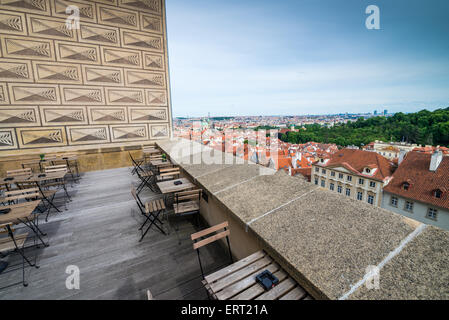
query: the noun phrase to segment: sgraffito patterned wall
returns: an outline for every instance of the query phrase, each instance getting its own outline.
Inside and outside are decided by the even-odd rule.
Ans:
[[[0,155],[26,153],[37,149],[58,151],[71,150],[85,146],[99,146],[130,145],[168,137],[172,129],[167,65],[165,23],[165,0],[93,0],[89,1],[47,0],[0,0]],[[66,25],[67,14],[66,9],[70,4],[79,7],[79,28],[71,28]]]

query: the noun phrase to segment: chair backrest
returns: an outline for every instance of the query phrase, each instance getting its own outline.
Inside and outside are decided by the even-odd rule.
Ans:
[[[228,228],[228,222],[227,221],[203,230],[193,234],[191,236],[192,241],[194,241],[193,247],[195,250],[200,248],[206,245],[214,242],[218,240],[230,236],[230,231]],[[215,233],[223,229],[223,232]],[[217,234],[210,235],[214,233]]]
[[[224,238],[226,238],[227,244],[228,246],[231,263],[233,262],[232,254],[230,246],[229,237],[230,233],[229,226],[227,221],[219,224],[203,230],[198,232],[191,235],[191,238],[193,242],[193,249],[197,251],[198,259],[203,279],[204,279],[204,274],[200,256],[199,249],[204,246]]]
[[[179,167],[172,167],[168,168],[161,168],[159,169],[159,173],[160,177],[161,177],[178,176],[181,174],[180,169]]]
[[[61,165],[57,165],[47,166],[45,168],[45,173],[53,173],[62,172],[62,171],[66,172],[68,171],[66,163]]]
[[[32,171],[31,168],[25,168],[23,169],[11,170],[7,171],[7,177],[23,176],[28,175],[32,175]]]
[[[192,190],[180,192],[175,193],[174,197],[175,199],[175,203],[179,204],[178,203],[186,201],[198,201],[198,203],[199,203],[201,199],[202,191],[201,189],[194,189],[196,190]]]
[[[39,190],[36,186],[35,188],[23,189],[10,191],[6,191],[5,194],[5,200],[12,201],[14,201],[24,199],[28,200],[29,199],[39,198],[40,196],[40,192]]]

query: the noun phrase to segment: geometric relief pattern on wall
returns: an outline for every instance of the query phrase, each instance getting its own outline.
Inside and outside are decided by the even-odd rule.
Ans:
[[[150,106],[167,106],[168,101],[167,100],[167,95],[166,91],[158,91],[146,89],[147,104]]]
[[[142,87],[147,88],[165,88],[165,76],[163,73],[159,73],[147,71],[125,70],[126,80],[126,84],[130,86]]]
[[[112,125],[110,126],[111,130],[111,138],[112,142],[120,142],[133,141],[148,140],[148,130],[147,125],[141,124],[143,125],[130,125],[126,126]]]
[[[6,83],[0,83],[0,105],[9,104],[8,93],[8,92],[7,88]]]
[[[127,28],[132,29],[139,30],[139,22],[138,15],[136,11],[129,11],[125,9],[118,9],[115,7],[101,5],[97,5],[98,15],[98,22],[102,24]]]
[[[121,29],[122,42],[124,47],[135,49],[152,50],[160,52],[164,51],[163,50],[163,45],[162,36],[152,35],[148,33],[138,33],[133,31],[129,31]]]
[[[70,62],[74,62],[86,64],[100,64],[99,46],[75,43],[71,42],[67,42],[55,41],[56,45],[56,55],[58,61]]]
[[[63,83],[82,84],[81,71],[81,67],[77,64],[57,63],[39,62],[33,61],[33,67],[35,74],[36,82],[43,83]]]
[[[170,118],[165,26],[165,0],[0,0],[0,155],[6,155],[10,149],[35,149],[31,152],[40,153],[37,149],[55,147],[54,151],[64,151],[69,146],[93,145],[99,149],[115,143],[122,145],[139,144],[152,138],[159,139],[170,136],[171,125]],[[71,29],[65,21],[74,13],[73,9],[66,11],[69,5],[79,8],[79,28]]]
[[[109,137],[108,126],[87,126],[85,127],[67,127],[67,131],[68,139],[70,145],[75,145],[96,144],[102,144],[110,142]]]
[[[167,124],[163,124],[159,125],[150,125],[150,131],[152,140],[153,139],[164,139],[168,137],[169,135],[169,129]]]
[[[95,104],[99,105],[104,104],[103,87],[80,87],[60,85],[63,104],[72,104],[70,105],[83,104],[91,105]]]
[[[5,106],[0,108],[0,127],[15,127],[36,126],[40,125],[39,111],[37,106],[21,106],[7,107]]]
[[[161,1],[159,0],[119,0],[119,6],[128,8],[132,9],[136,9],[140,11],[144,11],[146,12],[160,14],[161,12]]]
[[[27,35],[26,29],[26,25],[25,14],[18,12],[6,11],[2,11],[4,12],[0,12],[0,32],[4,33],[22,35]]]
[[[27,15],[28,28],[30,36],[40,37],[52,39],[69,40],[76,41],[77,34],[75,30],[68,27],[65,19],[54,18],[50,18],[32,15]]]
[[[130,67],[142,68],[142,64],[141,55],[140,51],[132,50],[121,49],[102,47],[102,55],[104,64],[113,66]]]
[[[123,73],[122,69],[114,68],[109,68],[90,66],[83,66],[83,72],[85,79],[85,84],[100,85],[110,85],[123,86],[124,84]]]
[[[0,150],[5,150],[16,149],[18,148],[15,133],[13,128],[10,128],[6,129],[0,129]]]
[[[130,122],[142,122],[146,123],[166,121],[167,119],[167,109],[163,108],[146,108],[130,107],[129,110],[130,116],[129,114]]]
[[[20,12],[34,13],[46,15],[50,15],[50,9],[49,0],[0,0],[0,9],[22,11]]]
[[[117,5],[117,1],[119,0],[91,0],[89,1],[100,3],[112,5]]]
[[[110,88],[105,88],[106,92],[106,100],[108,105],[145,105],[144,94],[144,90],[142,89]]]
[[[120,123],[127,123],[127,116],[126,107],[89,107],[89,120],[91,124],[99,124]]]
[[[66,142],[65,127],[48,127],[44,128],[16,128],[20,148],[35,148],[50,147],[65,146],[67,141]]]
[[[158,70],[164,70],[164,59],[162,55],[160,55],[149,53],[144,53],[144,57],[143,59],[144,63],[144,67],[145,69]]]
[[[88,1],[84,1],[76,0],[78,1],[68,0],[52,0],[51,3],[52,11],[52,16],[66,18],[71,14],[66,14],[66,8],[71,5],[77,6],[79,10],[79,15],[80,21],[96,22],[96,16],[95,7],[93,3]]]
[[[141,13],[141,28],[146,31],[153,32],[161,33],[162,31],[162,21],[160,17],[155,16]]]
[[[86,114],[86,107],[82,106],[78,107],[65,107],[57,106],[59,107],[49,106],[42,106],[40,107],[42,122],[43,125],[48,125],[52,126],[59,125],[80,125],[87,124],[88,122]]]
[[[40,60],[54,60],[54,51],[53,42],[49,40],[32,38],[26,37],[12,36],[0,35],[1,45],[4,57],[13,58]]]
[[[9,94],[12,104],[60,104],[60,98],[57,85],[46,85],[28,84],[24,84],[8,83],[9,90]]]
[[[0,59],[0,81],[27,82],[33,82],[32,68],[31,67],[30,61],[24,60],[12,60]]]
[[[81,22],[79,32],[79,41],[84,42],[96,44],[103,44],[113,46],[119,46],[119,33],[118,28],[108,27],[104,26],[100,26],[93,24],[89,24]]]

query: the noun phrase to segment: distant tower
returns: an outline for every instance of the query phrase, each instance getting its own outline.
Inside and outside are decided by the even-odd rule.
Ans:
[[[377,110],[374,110],[373,114],[376,115],[377,115]]]
[[[389,114],[388,113],[388,110],[386,108],[383,113],[385,115]]]

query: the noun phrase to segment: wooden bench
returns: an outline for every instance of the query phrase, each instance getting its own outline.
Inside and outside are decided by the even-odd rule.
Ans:
[[[308,300],[312,299],[300,285],[293,279],[265,252],[261,250],[220,270],[209,275],[204,278],[203,283],[210,296],[215,299],[220,300]],[[256,276],[265,270],[269,271],[278,278],[279,283],[267,292],[256,280]]]

